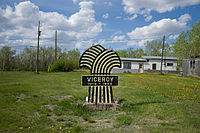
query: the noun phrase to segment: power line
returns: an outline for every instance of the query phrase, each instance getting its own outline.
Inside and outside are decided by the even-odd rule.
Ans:
[[[111,39],[79,39],[81,40],[77,39],[66,39],[60,38],[56,40],[72,41],[127,41],[142,40],[149,40],[147,39],[152,40],[162,38],[159,36],[153,36],[151,37],[138,38],[126,39],[115,40]],[[15,39],[13,38],[8,40],[20,40],[27,39],[34,40],[37,38],[29,38]],[[47,40],[54,41],[54,38],[50,38],[46,37],[47,38],[40,38],[40,40]]]

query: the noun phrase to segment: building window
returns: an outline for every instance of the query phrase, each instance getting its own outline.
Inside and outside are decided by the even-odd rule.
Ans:
[[[123,62],[124,69],[131,69],[131,62]]]
[[[167,66],[173,66],[173,63],[167,63]]]

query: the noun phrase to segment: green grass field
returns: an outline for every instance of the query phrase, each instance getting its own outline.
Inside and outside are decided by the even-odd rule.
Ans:
[[[89,110],[82,104],[87,95],[88,87],[81,87],[81,75],[87,75],[87,72],[71,72],[49,73],[41,72],[39,75],[32,72],[0,72],[0,132],[53,132],[102,132],[142,132],[146,133],[151,132],[183,132],[187,133],[189,132],[200,133],[200,78],[184,77],[173,75],[145,74],[119,74],[119,87],[113,87],[114,97],[120,99],[121,108],[114,111],[93,111]]]

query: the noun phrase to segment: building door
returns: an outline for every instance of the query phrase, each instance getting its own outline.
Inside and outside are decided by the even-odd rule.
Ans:
[[[152,70],[156,70],[156,64],[152,64]]]
[[[139,72],[142,73],[143,73],[143,64],[139,64]]]

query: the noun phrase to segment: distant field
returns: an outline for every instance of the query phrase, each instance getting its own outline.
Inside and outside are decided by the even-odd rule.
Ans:
[[[128,132],[142,132],[146,133],[151,132],[183,132],[187,133],[189,132],[200,133],[200,78],[184,77],[173,75],[145,74],[119,74],[119,87],[113,87],[114,97],[120,99],[121,107],[119,110],[113,111],[93,111],[89,110],[84,106],[82,104],[87,95],[88,87],[81,87],[81,75],[85,75],[88,73],[80,72],[67,72],[49,73],[41,72],[39,75],[32,72],[0,72],[0,132],[51,132],[69,132]]]

